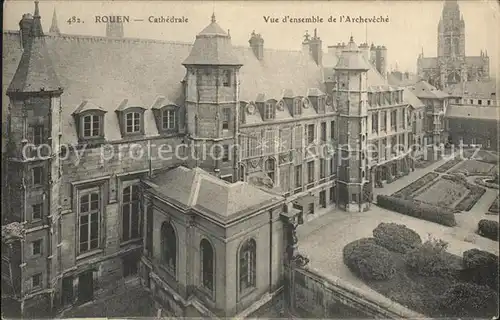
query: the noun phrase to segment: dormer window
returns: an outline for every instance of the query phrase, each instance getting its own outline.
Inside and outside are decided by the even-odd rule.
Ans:
[[[231,109],[229,108],[223,108],[222,121],[222,129],[225,130],[229,130],[229,126],[231,115]]]
[[[275,104],[273,101],[269,101],[265,103],[264,108],[264,119],[266,120],[270,120],[275,119]]]
[[[138,112],[129,112],[125,114],[126,122],[126,133],[139,133],[141,130],[141,114]]]
[[[176,111],[173,109],[166,109],[162,111],[162,128],[165,130],[174,130],[176,127]]]
[[[98,137],[102,135],[101,132],[101,118],[99,115],[91,114],[92,115],[87,115],[83,117],[82,116],[83,137],[86,138]]]
[[[125,99],[121,104],[116,111],[120,125],[122,136],[137,135],[144,134],[144,116],[145,108],[141,106],[135,105],[130,105],[129,100]]]
[[[82,141],[92,141],[97,140],[104,139],[104,118],[106,111],[100,107],[88,101],[83,101],[78,107],[73,114],[79,139]]]
[[[231,85],[231,71],[229,70],[224,70],[223,73],[223,86],[226,87],[230,87]]]

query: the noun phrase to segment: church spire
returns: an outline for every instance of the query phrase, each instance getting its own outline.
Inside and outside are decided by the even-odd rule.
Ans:
[[[34,1],[35,5],[35,8],[33,18],[33,24],[31,30],[31,36],[34,37],[39,37],[43,36],[43,32],[41,24],[41,19],[39,9],[39,2],[40,1],[36,0]]]
[[[49,30],[50,33],[59,34],[60,34],[60,31],[58,26],[56,10],[54,7],[53,13],[51,26]]]

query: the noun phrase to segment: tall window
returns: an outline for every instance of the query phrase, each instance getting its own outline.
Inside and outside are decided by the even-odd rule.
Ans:
[[[321,125],[321,140],[322,142],[326,141],[326,122],[322,122]]]
[[[373,112],[372,115],[372,132],[374,133],[378,133],[378,112]]]
[[[303,146],[303,128],[302,126],[298,126],[294,128],[294,132],[295,146],[294,146],[296,150],[301,150]]]
[[[265,165],[266,173],[273,182],[274,184],[275,180],[275,161],[273,158],[269,158],[268,160],[267,158]]]
[[[163,129],[167,129],[172,130],[170,129],[175,129],[176,125],[176,114],[175,110],[171,109],[166,109],[168,110],[164,110],[162,114],[162,123]]]
[[[222,128],[223,130],[227,130],[229,129],[230,115],[230,108],[225,108],[221,111],[223,111],[223,115]]]
[[[307,142],[310,144],[314,142],[315,136],[315,128],[314,124],[311,124],[307,125]]]
[[[254,239],[249,239],[244,243],[240,249],[239,256],[239,275],[240,293],[248,289],[256,286],[256,243]]]
[[[230,87],[231,85],[231,71],[229,70],[224,70],[223,73],[223,86],[226,87]]]
[[[33,167],[32,170],[32,175],[33,181],[32,179],[33,185],[41,185],[43,180],[43,167],[41,166],[37,166],[39,167]]]
[[[80,196],[79,229],[79,251],[82,253],[98,248],[99,242],[100,198],[98,190],[95,190]]]
[[[335,138],[335,121],[331,121],[330,130],[330,136],[331,140],[334,140]]]
[[[174,229],[169,222],[163,222],[161,229],[161,241],[162,259],[166,268],[171,272],[175,274],[176,268],[177,241],[177,237]]]
[[[213,249],[211,245],[208,240],[204,239],[200,242],[201,264],[201,278],[202,286],[208,290],[213,291],[214,279],[214,254]]]
[[[140,217],[140,193],[138,185],[132,185],[123,189],[122,200],[122,240],[125,241],[139,237],[140,233],[139,221]]]
[[[137,112],[131,112],[126,114],[126,132],[129,133],[135,133],[140,132],[140,120],[141,114]]]
[[[326,173],[327,161],[326,159],[321,159],[320,162],[320,179],[322,179],[326,177]]]
[[[400,121],[402,128],[404,128],[406,127],[406,109],[402,109],[402,114],[401,123]]]
[[[229,145],[223,145],[223,154],[222,161],[224,162],[228,162],[230,158],[229,149]]]
[[[274,119],[275,117],[275,112],[274,107],[275,109],[274,103],[270,102],[266,102],[264,108],[264,116],[265,120]]]
[[[43,205],[41,204],[34,204],[36,205],[32,205],[32,219],[35,220],[41,219],[43,215]]]
[[[380,113],[381,121],[381,125],[380,127],[381,131],[386,131],[387,127],[387,116],[386,111],[381,111]]]
[[[44,127],[40,125],[38,125],[33,127],[33,144],[39,146],[37,145],[41,145],[43,142],[43,136]]]
[[[295,99],[293,103],[293,111],[294,115],[298,115],[301,114],[301,100],[299,99]]]
[[[396,124],[397,110],[392,110],[390,114],[390,121],[391,129],[394,130],[396,129]]]
[[[84,138],[100,136],[101,134],[100,123],[101,119],[100,116],[96,115],[87,115],[83,117],[83,136]]]
[[[295,186],[296,188],[300,188],[302,185],[302,165],[297,165],[295,168]]]
[[[310,161],[307,163],[308,179],[308,183],[313,183],[314,181],[315,176],[314,173],[314,161]]]

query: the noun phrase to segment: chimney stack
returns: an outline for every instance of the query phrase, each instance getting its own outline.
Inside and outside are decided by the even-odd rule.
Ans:
[[[27,45],[29,42],[30,35],[32,26],[34,21],[33,18],[32,14],[28,13],[27,13],[22,16],[22,18],[19,23],[21,40],[21,44],[23,48],[24,49]]]
[[[260,34],[256,34],[255,31],[252,31],[251,37],[249,41],[249,43],[251,48],[258,60],[262,60],[263,59],[264,41],[261,35]]]
[[[313,58],[317,65],[322,65],[322,52],[323,54],[322,47],[322,41],[320,37],[319,38],[317,34],[317,30],[315,27],[313,38],[309,40],[309,42],[310,52]]]

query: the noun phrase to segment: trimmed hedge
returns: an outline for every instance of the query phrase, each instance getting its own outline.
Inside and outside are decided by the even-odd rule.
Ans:
[[[494,201],[489,208],[489,211],[493,213],[499,213],[499,197],[497,197]]]
[[[343,261],[351,271],[361,278],[368,280],[383,280],[391,278],[395,272],[395,263],[391,254],[387,249],[376,244],[375,240],[371,238],[364,238],[352,242],[346,245],[343,249]]]
[[[499,223],[496,221],[483,219],[479,221],[478,226],[478,234],[482,236],[490,239],[496,241],[498,241],[498,235]]]
[[[434,170],[436,172],[443,173],[447,171],[462,161],[463,160],[458,157],[455,158],[450,160],[446,162]]]
[[[434,172],[430,172],[425,175],[408,185],[393,194],[394,197],[405,198],[412,196],[414,192],[415,192],[435,179],[440,175]]]
[[[472,249],[464,252],[463,255],[463,264],[466,268],[463,272],[462,280],[473,282],[479,285],[486,285],[495,290],[498,288],[498,269],[499,267],[498,256],[489,252],[476,249]]]
[[[453,286],[440,297],[440,304],[442,309],[448,311],[446,312],[450,315],[461,317],[476,317],[485,318],[497,314],[498,298],[497,293],[488,287],[469,283],[458,283]]]
[[[383,208],[425,220],[438,223],[447,226],[456,226],[455,214],[450,209],[439,207],[413,200],[407,200],[385,195],[377,195],[377,205]]]
[[[413,230],[406,227],[405,225],[393,223],[380,223],[373,231],[373,235],[376,243],[381,246],[393,251],[401,253],[405,253],[418,247],[423,243],[418,233]]]
[[[434,276],[458,278],[463,270],[462,265],[462,259],[446,252],[447,243],[441,240],[436,240],[432,239],[425,242],[419,247],[408,252],[404,256],[404,260],[408,268],[420,275],[427,276]]]

